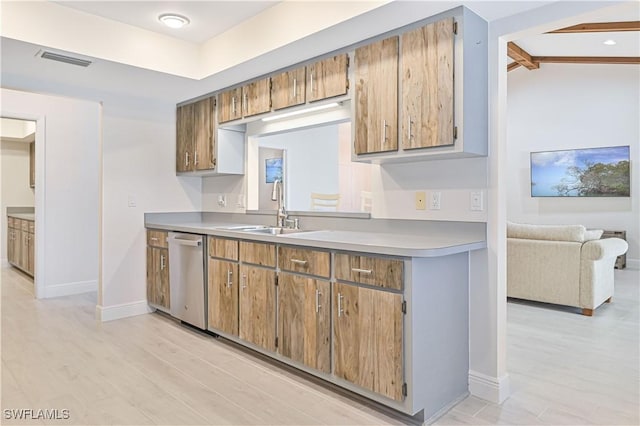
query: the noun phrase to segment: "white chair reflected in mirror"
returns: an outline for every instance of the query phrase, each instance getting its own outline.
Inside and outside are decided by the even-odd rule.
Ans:
[[[363,190],[360,195],[361,201],[360,211],[365,212],[369,212],[369,214],[372,210],[372,203],[373,201],[372,192]]]
[[[340,198],[340,194],[329,194],[315,193],[311,192],[311,210],[318,211],[337,211],[339,207]]]

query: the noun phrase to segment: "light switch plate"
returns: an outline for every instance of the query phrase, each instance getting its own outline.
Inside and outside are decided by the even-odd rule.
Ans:
[[[440,210],[441,208],[441,192],[439,191],[432,191],[430,195],[430,201],[429,205],[431,210]]]
[[[470,210],[473,211],[483,211],[483,195],[482,191],[471,191],[470,194]]]
[[[133,195],[129,195],[128,198],[128,207],[132,208],[137,206],[136,197]]]
[[[425,210],[426,208],[426,193],[423,191],[417,191],[415,194],[415,209],[418,210]]]
[[[224,194],[219,194],[217,200],[217,202],[218,206],[222,207],[226,207],[226,195]]]

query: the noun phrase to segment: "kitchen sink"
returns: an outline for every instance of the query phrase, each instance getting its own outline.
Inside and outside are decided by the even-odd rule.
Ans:
[[[303,230],[297,229],[286,228],[274,227],[262,227],[258,228],[248,229],[243,229],[244,232],[267,234],[274,235],[295,233],[304,232]]]

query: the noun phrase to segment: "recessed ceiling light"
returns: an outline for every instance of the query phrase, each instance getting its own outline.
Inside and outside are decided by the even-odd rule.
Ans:
[[[190,23],[189,19],[183,16],[171,13],[167,13],[169,14],[164,14],[160,15],[158,19],[167,26],[171,28],[177,29],[182,27]]]
[[[617,44],[616,41],[609,39],[605,41],[604,40],[603,44],[610,46],[616,45]]]

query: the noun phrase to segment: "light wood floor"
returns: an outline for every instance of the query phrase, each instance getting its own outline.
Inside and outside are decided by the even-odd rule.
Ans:
[[[160,315],[145,315],[101,324],[94,320],[95,294],[37,301],[33,297],[31,281],[15,270],[2,268],[1,307],[2,408],[70,409],[70,420],[18,422],[6,420],[3,411],[1,424],[114,424],[131,425],[154,424],[179,425],[214,424],[332,425],[399,424],[403,422],[245,353],[231,346],[183,327]],[[581,424],[640,425],[639,306],[639,271],[616,271],[616,293],[613,303],[597,310],[594,317],[583,317],[575,310],[535,304],[508,303],[508,358],[513,394],[506,402],[498,406],[470,396],[438,420],[437,424]]]

